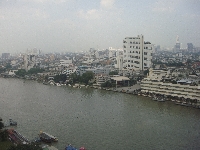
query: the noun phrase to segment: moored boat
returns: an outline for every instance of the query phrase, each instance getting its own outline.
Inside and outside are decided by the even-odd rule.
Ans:
[[[77,148],[74,147],[70,144],[66,146],[65,150],[78,150]],[[85,150],[86,150],[83,146],[79,148],[79,150]]]
[[[17,126],[17,122],[12,120],[13,119],[9,119],[9,125],[12,126]]]
[[[161,98],[156,101],[160,102],[165,102],[165,99],[163,98]]]
[[[53,142],[57,142],[58,140],[58,138],[45,132],[43,132],[41,131],[39,135],[40,139],[44,142],[50,143]]]
[[[17,131],[13,129],[8,129],[7,132],[8,132],[8,136],[11,141],[16,144],[29,144],[30,142],[30,141]]]
[[[70,144],[67,146],[66,146],[65,150],[78,150],[78,149],[74,147]]]

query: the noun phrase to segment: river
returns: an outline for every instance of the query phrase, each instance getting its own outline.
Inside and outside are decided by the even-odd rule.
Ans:
[[[40,131],[44,131],[58,137],[59,142],[52,144],[60,150],[64,149],[66,145],[70,143],[78,148],[83,146],[88,150],[119,150],[124,149],[128,150],[141,149],[168,149],[172,150],[191,149],[200,149],[200,110],[198,109],[175,105],[173,102],[162,102],[152,101],[150,98],[115,92],[88,88],[83,88],[79,89],[66,86],[57,87],[57,86],[44,85],[35,81],[9,78],[0,78],[0,116],[5,121],[11,118],[19,123],[15,129],[29,139],[32,139],[37,136]]]

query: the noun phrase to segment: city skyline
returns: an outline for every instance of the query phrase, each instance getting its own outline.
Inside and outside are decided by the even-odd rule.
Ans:
[[[0,53],[8,52],[11,53],[20,52],[35,48],[40,49],[44,52],[52,52],[56,51],[60,52],[67,51],[88,51],[91,47],[97,49],[104,49],[109,47],[122,48],[123,44],[123,39],[126,37],[144,34],[145,41],[151,41],[152,44],[161,45],[161,47],[173,47],[176,42],[176,36],[179,35],[179,40],[182,47],[186,47],[188,43],[193,43],[194,46],[200,46],[200,32],[198,29],[200,25],[200,8],[199,10],[200,0],[178,0],[146,1],[133,1],[129,0],[125,1],[113,0],[98,0],[94,1],[68,0],[2,0],[0,3],[0,34]]]

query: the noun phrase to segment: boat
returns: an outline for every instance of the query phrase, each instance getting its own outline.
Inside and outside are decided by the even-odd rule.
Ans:
[[[175,104],[177,105],[181,105],[181,101],[176,100]]]
[[[11,119],[9,119],[9,125],[12,126],[17,126],[17,122]]]
[[[28,144],[31,142],[29,140],[17,131],[13,129],[8,129],[7,132],[8,132],[8,136],[11,141],[16,144]]]
[[[165,99],[163,98],[159,99],[156,101],[161,102],[165,102]]]
[[[58,150],[56,147],[48,145],[41,145],[40,147],[44,150]]]
[[[60,83],[56,83],[56,86],[61,86],[61,84]]]
[[[65,150],[78,150],[77,148],[74,147],[70,144],[66,146]],[[83,146],[79,148],[79,150],[85,150],[86,150]]]
[[[155,95],[152,99],[152,100],[157,101],[158,99]]]
[[[66,146],[65,150],[78,150],[78,149],[74,147],[70,144]]]
[[[39,138],[44,142],[50,143],[53,142],[57,142],[58,140],[58,138],[49,134],[45,132],[40,131]]]

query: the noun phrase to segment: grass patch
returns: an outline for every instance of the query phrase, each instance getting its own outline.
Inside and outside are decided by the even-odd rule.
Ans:
[[[2,150],[6,150],[12,145],[14,145],[9,141],[0,141],[0,149]]]

